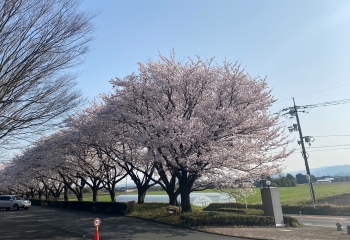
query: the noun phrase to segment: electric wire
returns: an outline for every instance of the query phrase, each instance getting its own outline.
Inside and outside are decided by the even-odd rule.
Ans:
[[[321,150],[307,151],[310,152],[314,152],[325,151],[329,151],[344,150],[350,150],[350,148],[338,148],[336,149],[325,149]]]
[[[339,145],[325,146],[320,146],[312,147],[308,147],[308,149],[318,148],[322,148],[335,147],[346,146],[350,146],[350,144],[342,144],[344,145]]]
[[[341,99],[343,100],[338,100],[327,102],[312,104],[300,106],[296,106],[297,109],[309,109],[319,107],[333,106],[335,105],[346,104],[350,103],[350,99]],[[294,106],[292,107],[288,107],[281,110],[277,113],[286,112],[284,111],[289,111],[289,113],[286,113],[282,115],[289,114],[290,114],[291,111],[294,111]],[[309,111],[307,110],[303,110],[307,112]]]
[[[327,151],[341,150],[345,150],[350,149],[350,148],[337,148],[333,149],[319,149],[306,151],[307,153],[310,152]],[[301,153],[302,155],[302,153],[301,149],[300,152],[296,150],[298,150],[299,149],[295,149],[296,151],[292,153],[290,154],[299,154]],[[350,144],[346,145],[338,145],[330,146],[328,147],[344,146],[350,146]],[[271,154],[277,154],[281,152],[270,152],[272,153],[268,153]],[[307,148],[310,149],[312,148]],[[315,146],[314,148],[316,148]]]
[[[342,99],[344,100],[339,100],[327,102],[321,103],[313,104],[302,106],[303,107],[315,108],[318,107],[331,106],[343,104],[347,104],[350,103],[350,99]]]
[[[322,136],[312,136],[315,137],[346,137],[344,136],[349,137],[350,137],[350,135],[326,135]]]
[[[296,96],[295,98],[303,97],[306,96],[314,94],[321,92],[322,92],[338,88],[346,86],[349,86],[350,84],[344,84],[346,85],[341,85],[339,86],[326,89],[317,91],[315,92],[308,93],[303,95]],[[287,101],[292,99],[294,98],[290,98],[283,100],[275,102],[277,103]]]

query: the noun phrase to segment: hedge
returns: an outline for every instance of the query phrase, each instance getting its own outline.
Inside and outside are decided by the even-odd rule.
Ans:
[[[300,214],[317,215],[328,215],[349,216],[350,214],[350,206],[345,206],[323,205],[316,205],[315,210],[313,206],[288,205],[282,205],[282,213],[287,214]],[[230,209],[245,210],[245,204],[235,203],[212,203],[202,210],[207,211],[221,211],[218,209]],[[249,204],[247,209],[252,209],[263,210],[263,206],[260,204]]]
[[[218,208],[217,211],[222,212],[230,212],[239,214],[250,215],[262,215],[264,214],[263,210],[257,209],[244,209],[228,208]]]
[[[118,215],[124,215],[134,210],[136,205],[135,201],[127,202],[128,203],[116,202],[86,202],[70,201],[66,202],[62,201],[48,201],[42,200],[32,199],[30,200],[33,206],[47,206],[59,208],[71,209],[83,211],[102,213]]]
[[[328,215],[345,216],[349,216],[350,214],[350,206],[344,206],[324,205],[316,205],[315,210],[313,206],[300,206],[286,205],[281,207],[284,214],[297,214],[302,213],[300,214],[315,215]]]
[[[297,219],[290,216],[283,216],[284,220],[284,222],[286,225],[287,226],[294,227],[298,227],[302,226]]]
[[[270,216],[264,216],[244,215],[226,212],[193,212],[187,213],[188,212],[181,214],[181,219],[187,224],[191,226],[275,226],[274,218]]]
[[[245,204],[237,203],[212,203],[207,206],[207,207],[202,210],[207,211],[218,211],[218,209],[230,208],[231,209],[246,209],[246,205]],[[263,210],[263,206],[260,204],[249,204],[248,207],[248,209],[254,209]]]
[[[235,225],[240,225],[242,221],[242,217],[245,218],[245,222],[251,223],[253,218],[254,226],[266,226],[265,224],[267,223],[264,214],[263,210],[257,209],[244,209],[222,208],[218,208],[216,213],[230,213],[232,214],[223,215],[219,215],[225,218],[227,217],[232,219],[227,223],[231,223],[233,220]],[[301,225],[297,219],[289,216],[283,216],[284,222],[288,227],[300,227]],[[237,215],[241,215],[241,218],[237,218]],[[274,220],[273,223],[268,225],[275,225]],[[208,225],[206,221],[203,223]],[[196,224],[200,223],[197,220]],[[216,224],[215,222],[210,225]],[[274,219],[273,216],[272,219]],[[220,221],[223,222],[225,221]],[[226,224],[229,225],[231,224]],[[245,225],[247,224],[242,224]]]

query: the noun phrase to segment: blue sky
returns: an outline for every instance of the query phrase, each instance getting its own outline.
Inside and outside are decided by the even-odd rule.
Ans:
[[[232,62],[238,61],[251,76],[267,76],[267,80],[277,101],[271,110],[273,112],[293,105],[291,98],[295,97],[297,105],[303,105],[350,98],[350,1],[325,1],[319,0],[297,1],[220,0],[216,1],[199,0],[183,1],[160,1],[84,0],[80,9],[100,12],[94,21],[96,26],[95,39],[91,44],[91,50],[86,56],[84,63],[72,70],[80,72],[78,79],[79,87],[87,98],[91,100],[100,94],[112,91],[109,80],[115,77],[122,77],[137,70],[137,62],[145,62],[148,58],[158,59],[158,51],[167,56],[174,47],[178,59],[198,55],[209,58],[215,56],[216,62],[220,63],[225,58]],[[311,168],[333,165],[350,164],[350,105],[345,104],[335,106],[315,108],[308,113],[301,115],[301,122],[304,135],[318,136],[309,151],[309,164]],[[285,161],[287,171],[305,169],[301,154],[295,153]],[[323,137],[329,135],[349,135],[345,136]],[[349,146],[325,147],[324,146],[347,145]],[[299,148],[297,143],[290,146]],[[291,137],[298,137],[294,132]]]

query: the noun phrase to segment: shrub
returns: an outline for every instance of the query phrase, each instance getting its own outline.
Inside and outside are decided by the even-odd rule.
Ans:
[[[265,216],[245,215],[233,213],[225,212],[193,212],[187,213],[188,212],[181,214],[181,219],[187,224],[191,226],[274,226],[274,218],[270,216]]]
[[[252,215],[263,215],[263,211],[259,209],[242,209],[226,208],[218,208],[217,211],[222,212],[230,212],[239,214]]]
[[[263,210],[255,209],[240,209],[224,208],[220,208],[216,211],[223,212],[234,213],[238,215],[242,215],[247,217],[248,215],[253,216],[264,216]],[[301,225],[298,220],[292,217],[288,216],[284,216],[284,224],[285,222],[286,226],[293,227],[300,227]],[[256,225],[259,226],[264,226],[262,225]]]
[[[286,226],[291,227],[298,227],[302,226],[297,219],[289,216],[283,216],[284,220],[284,224],[285,222]]]
[[[350,206],[344,206],[324,205],[316,205],[315,210],[313,206],[301,206],[285,205],[283,206],[282,207],[283,213],[290,214],[299,214],[301,211],[301,214],[320,215],[332,215],[345,216],[349,216],[350,214]]]
[[[48,201],[32,199],[31,201],[32,205],[37,206],[47,206],[59,208],[73,209],[76,210],[94,212],[119,215],[124,215],[135,209],[136,202],[135,204],[134,200],[133,202],[124,203],[114,202],[83,202],[73,201],[69,202],[59,201]]]
[[[345,206],[323,205],[316,205],[315,210],[313,206],[302,205],[282,205],[282,212],[285,214],[298,214],[301,212],[302,214],[319,215],[329,215],[350,216],[350,206]],[[245,210],[245,204],[237,203],[212,203],[202,210],[207,211],[221,211],[218,209],[230,209]],[[263,210],[263,206],[260,204],[251,204],[248,206],[251,211],[253,209],[258,210]],[[250,214],[247,211],[246,214]]]
[[[245,204],[237,203],[212,203],[207,206],[207,207],[202,210],[207,211],[218,211],[218,209],[222,208],[239,209],[246,209],[246,208]],[[257,209],[262,210],[263,208],[261,204],[250,204],[248,205],[249,209]]]
[[[133,212],[134,212],[136,208],[136,204],[137,205],[135,201],[128,201],[127,204],[128,213]]]

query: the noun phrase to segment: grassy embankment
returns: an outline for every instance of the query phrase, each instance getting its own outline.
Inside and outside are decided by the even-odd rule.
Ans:
[[[310,192],[308,184],[302,184],[295,187],[280,187],[279,190],[281,202],[283,204],[291,205],[298,204],[304,204],[310,202]],[[331,197],[347,193],[350,193],[350,185],[349,181],[344,183],[314,183],[314,190],[316,194],[316,198],[319,200],[329,197]],[[260,188],[254,188],[255,194],[247,198],[248,204],[253,203],[261,203]],[[100,194],[98,197],[98,201],[105,202],[109,202],[110,198],[108,194]],[[166,195],[165,191],[149,191],[146,195]],[[92,197],[85,193],[84,201],[92,201]],[[238,197],[237,202],[244,202],[244,199]],[[136,195],[138,192],[129,192],[128,194],[132,195]],[[206,190],[203,192],[216,192],[213,190]],[[120,194],[125,194],[123,193],[117,193]]]

